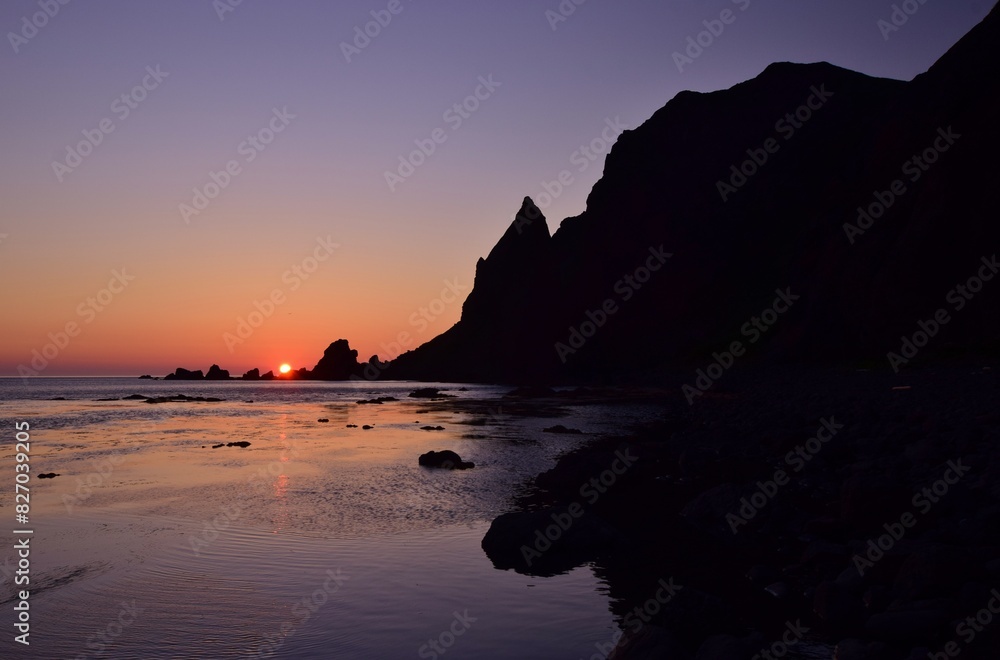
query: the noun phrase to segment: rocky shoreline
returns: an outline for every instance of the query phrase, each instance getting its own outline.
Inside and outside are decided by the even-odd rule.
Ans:
[[[733,373],[690,407],[679,392],[662,399],[664,418],[621,438],[599,438],[562,457],[553,469],[538,476],[512,512],[496,518],[482,546],[497,567],[549,576],[588,562],[608,581],[614,610],[625,635],[594,651],[597,658],[698,658],[835,657],[839,660],[1000,657],[1000,410],[1000,379],[996,367],[950,365],[896,374],[862,370],[762,369]]]

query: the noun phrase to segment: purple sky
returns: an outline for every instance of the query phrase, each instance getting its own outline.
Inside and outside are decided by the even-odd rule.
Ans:
[[[216,360],[234,370],[280,362],[312,363],[329,341],[344,336],[366,356],[386,350],[402,330],[410,333],[413,347],[447,328],[459,317],[461,298],[415,324],[413,314],[438,298],[446,279],[471,286],[476,259],[487,254],[527,194],[539,201],[553,230],[563,218],[582,212],[590,188],[603,168],[603,156],[582,161],[577,148],[602,135],[608,119],[634,128],[681,90],[715,91],[753,77],[774,61],[825,61],[873,75],[909,79],[923,71],[984,16],[992,1],[929,0],[886,40],[876,22],[893,14],[890,2],[798,0],[624,0],[471,2],[418,0],[346,2],[244,0],[220,19],[218,8],[236,0],[125,1],[8,0],[0,6],[1,52],[0,272],[3,276],[0,375],[11,375],[69,321],[88,321],[81,336],[52,360],[45,374],[154,372]],[[276,316],[232,351],[222,338],[275,287],[288,296]],[[95,318],[78,313],[78,305],[107,284],[112,269],[127,267],[137,279]],[[329,236],[342,247],[294,292],[281,274],[310,255],[318,238]],[[672,56],[726,9],[731,21],[698,58],[679,71]],[[183,208],[231,159],[241,168],[222,193],[185,224]],[[105,118],[115,127],[77,167],[57,173],[52,166]],[[435,128],[443,141],[408,178],[390,188],[384,175],[416,148],[414,140],[433,141]],[[392,19],[349,63],[341,46],[372,20],[372,10]],[[547,204],[541,184],[570,169],[574,182]],[[263,150],[239,144],[270,124],[284,129]],[[49,4],[59,10],[35,33],[22,22]],[[466,118],[446,112],[478,89],[482,99]],[[120,98],[145,80],[149,88],[125,117]],[[138,335],[153,338],[162,347],[155,356],[128,348]],[[273,110],[285,108],[295,119],[273,122]],[[553,22],[560,6],[576,8],[564,21]],[[169,74],[157,83],[146,67]]]

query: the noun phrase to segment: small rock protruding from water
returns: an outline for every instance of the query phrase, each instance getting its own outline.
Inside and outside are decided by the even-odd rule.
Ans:
[[[442,451],[431,451],[421,455],[418,460],[418,464],[425,467],[441,468],[442,469],[460,470],[469,469],[474,467],[474,462],[464,461],[456,452],[449,450]]]
[[[411,392],[408,396],[412,398],[426,398],[430,399],[447,398],[454,398],[454,395],[449,395],[436,388],[421,388]]]
[[[390,396],[384,397],[378,397],[373,399],[367,400],[361,400],[357,401],[357,405],[380,405],[389,402],[394,402],[399,400],[394,397]]]
[[[582,434],[581,430],[573,428],[568,428],[563,425],[559,424],[551,427],[544,428],[543,432],[549,433],[560,434]]]

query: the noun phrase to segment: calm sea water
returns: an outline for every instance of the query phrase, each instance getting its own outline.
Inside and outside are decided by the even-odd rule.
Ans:
[[[14,480],[13,422],[31,424],[31,473],[57,472],[55,480],[31,480],[31,651],[12,643],[14,538],[2,532],[3,622],[1,657],[92,658],[590,658],[615,632],[605,587],[588,566],[551,578],[532,578],[494,569],[479,544],[492,518],[506,510],[521,485],[587,437],[542,434],[554,419],[592,434],[615,430],[655,413],[644,406],[566,406],[542,410],[543,417],[523,415],[501,396],[507,388],[437,384],[456,398],[441,402],[407,398],[414,383],[315,383],[171,382],[130,379],[0,379],[0,421],[7,437],[0,462],[0,479]],[[462,473],[419,469],[417,455],[431,449],[453,449],[478,466]],[[137,393],[153,397],[174,394],[222,398],[223,402],[149,404],[142,401],[98,401]],[[4,487],[0,514],[14,518],[11,491]],[[381,405],[359,405],[357,401],[381,396],[401,399]],[[213,446],[236,441],[251,442],[248,448]]]

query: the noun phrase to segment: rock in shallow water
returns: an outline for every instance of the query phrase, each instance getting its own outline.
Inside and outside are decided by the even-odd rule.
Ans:
[[[426,398],[430,399],[445,398],[454,398],[454,395],[449,395],[436,388],[421,388],[411,392],[408,396],[412,398]]]
[[[568,428],[561,424],[557,425],[543,429],[543,432],[549,433],[562,434],[582,434],[581,430],[572,428]]]
[[[462,460],[456,452],[449,450],[431,451],[421,455],[418,460],[420,466],[447,469],[469,469],[474,467],[474,463]]]

